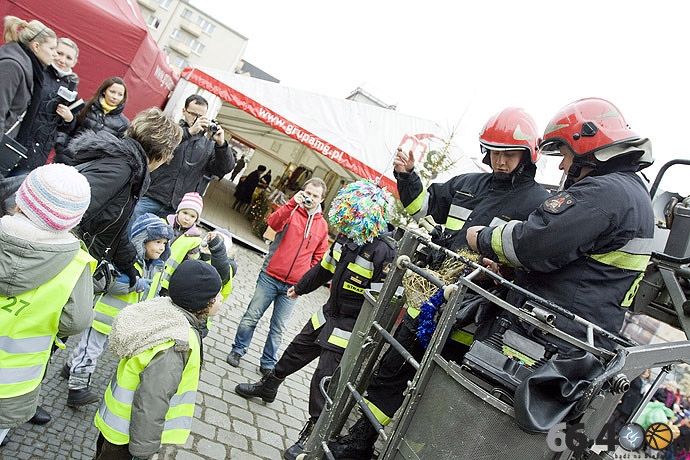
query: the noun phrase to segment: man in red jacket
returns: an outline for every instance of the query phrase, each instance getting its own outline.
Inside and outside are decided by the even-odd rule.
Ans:
[[[270,215],[267,222],[269,227],[276,231],[276,236],[270,247],[258,277],[255,292],[239,324],[232,349],[227,358],[227,362],[232,366],[237,367],[250,344],[257,324],[272,302],[274,307],[270,323],[270,328],[260,361],[260,371],[264,376],[273,369],[277,360],[277,351],[281,344],[286,322],[293,312],[296,300],[287,296],[288,290],[313,266],[319,262],[328,249],[328,225],[322,214],[321,204],[327,193],[327,187],[323,180],[315,177],[305,182],[303,189],[292,197],[289,202]]]

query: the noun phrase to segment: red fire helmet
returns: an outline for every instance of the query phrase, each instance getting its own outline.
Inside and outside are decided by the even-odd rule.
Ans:
[[[558,144],[566,144],[574,153],[576,157],[583,157],[616,143],[633,140],[639,140],[640,136],[631,130],[617,107],[609,101],[599,98],[584,98],[569,104],[558,111],[548,124],[544,133],[544,138],[540,145],[544,152],[558,150]],[[599,160],[605,161],[608,158]]]
[[[539,152],[538,145],[540,141],[537,128],[534,119],[521,108],[509,107],[494,115],[487,121],[479,135],[479,142],[485,152],[485,156],[483,162],[490,165],[489,153],[486,149],[497,150],[501,150],[524,149],[529,151],[529,158],[534,165],[539,158]]]

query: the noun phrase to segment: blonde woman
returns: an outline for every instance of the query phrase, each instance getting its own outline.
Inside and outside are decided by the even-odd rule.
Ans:
[[[29,107],[33,94],[40,93],[44,68],[52,62],[57,46],[57,38],[55,33],[40,22],[35,20],[28,22],[13,16],[5,16],[4,45],[0,46],[0,132],[5,133]],[[24,119],[28,118],[32,115],[26,112]],[[15,129],[13,132],[14,136],[19,131]]]

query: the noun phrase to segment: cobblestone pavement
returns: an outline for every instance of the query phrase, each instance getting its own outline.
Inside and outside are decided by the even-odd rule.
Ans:
[[[230,351],[237,325],[253,293],[263,256],[249,249],[238,247],[235,258],[238,264],[238,272],[234,280],[234,288],[204,342],[205,351],[192,433],[184,446],[164,446],[154,459],[177,459],[181,460],[222,459],[244,460],[257,459],[281,459],[283,451],[295,442],[299,432],[307,418],[309,382],[315,363],[287,378],[281,387],[275,402],[266,405],[259,399],[247,400],[233,393],[237,383],[259,381],[258,363],[267,332],[271,308],[258,325],[250,348],[237,369],[232,367],[224,360]],[[43,427],[26,423],[10,431],[8,444],[0,449],[0,459],[84,460],[93,458],[98,433],[93,423],[93,417],[98,405],[93,404],[80,409],[66,407],[67,382],[59,377],[59,372],[78,340],[76,336],[69,339],[66,350],[60,350],[53,356],[52,363],[42,387],[41,404],[52,416],[52,421]],[[284,339],[281,351],[298,332],[310,316],[328,297],[328,288],[323,287],[299,299]],[[102,395],[116,367],[116,359],[106,350],[92,378],[91,389]]]

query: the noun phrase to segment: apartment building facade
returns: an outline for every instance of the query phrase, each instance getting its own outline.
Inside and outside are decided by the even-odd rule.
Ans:
[[[185,0],[136,0],[153,37],[169,57],[170,63],[178,72],[188,66],[206,67],[235,72],[247,47],[248,38],[222,23]]]

